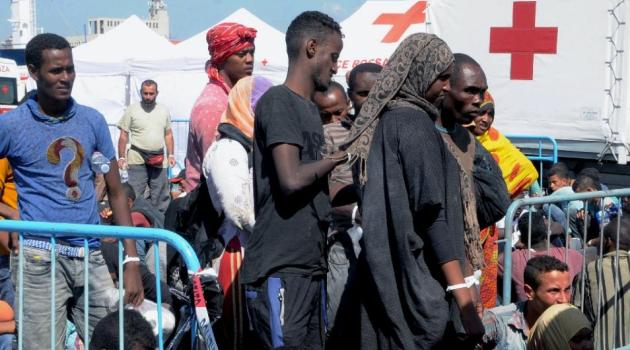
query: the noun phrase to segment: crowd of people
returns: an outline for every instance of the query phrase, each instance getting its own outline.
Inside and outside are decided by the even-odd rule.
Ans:
[[[622,216],[624,203],[613,198],[597,201],[550,204],[521,213],[514,238],[508,272],[499,253],[500,223],[513,198],[543,195],[537,170],[524,154],[494,127],[495,107],[482,66],[466,53],[452,53],[446,42],[432,34],[414,33],[401,42],[384,67],[371,63],[358,64],[346,76],[345,86],[333,80],[344,44],[342,29],[329,15],[309,10],[294,18],[285,34],[289,66],[284,84],[276,85],[264,77],[253,75],[256,30],[236,23],[222,23],[208,30],[208,82],[192,108],[184,171],[176,178],[183,186],[176,194],[169,193],[168,168],[176,165],[169,110],[157,102],[159,84],[151,79],[141,83],[139,103],[130,105],[117,125],[121,133],[115,150],[103,115],[70,97],[75,74],[71,48],[66,40],[55,34],[39,34],[26,45],[26,65],[38,88],[15,110],[0,117],[0,215],[6,219],[169,228],[191,239],[205,267],[216,271],[221,293],[218,318],[213,327],[219,349],[594,349],[609,349],[630,343],[626,320],[630,319],[629,271],[630,221]],[[116,240],[90,238],[86,250],[83,237],[58,236],[54,253],[48,234],[24,233],[21,242],[14,233],[0,236],[0,349],[11,348],[16,327],[11,308],[23,298],[24,349],[51,348],[51,302],[55,311],[55,348],[118,349],[117,282],[124,280],[125,303],[135,309],[160,296],[166,312],[175,313],[171,277],[158,280],[153,269],[155,258],[169,271],[165,253],[155,255],[150,242],[124,240],[123,276],[119,276]],[[556,163],[548,172],[550,196],[604,189],[596,169],[583,169],[576,178],[563,163]],[[155,349],[155,331],[138,312],[125,309],[125,349]],[[89,323],[84,321],[84,258],[89,261]],[[194,207],[200,219],[191,226],[171,216]],[[506,274],[512,279],[512,300],[502,300],[498,288]],[[15,292],[19,251],[23,256],[23,289]],[[108,172],[94,166],[95,153],[110,160]],[[204,233],[207,245],[186,235]],[[76,328],[75,340],[69,345],[70,328]],[[56,300],[50,301],[50,287],[56,290]],[[56,255],[56,269],[51,269],[51,255]]]

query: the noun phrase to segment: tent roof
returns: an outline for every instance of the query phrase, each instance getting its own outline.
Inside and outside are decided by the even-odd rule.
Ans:
[[[285,35],[256,16],[244,8],[240,8],[222,20],[214,24],[203,31],[180,43],[175,46],[179,54],[190,60],[195,60],[202,68],[209,56],[207,47],[206,36],[207,31],[215,25],[224,22],[236,22],[253,28],[257,30],[255,61],[255,69],[265,65],[267,70],[276,68],[285,72],[288,62],[286,54]]]
[[[113,75],[124,73],[130,70],[133,61],[157,61],[176,58],[176,51],[174,45],[168,40],[147,27],[143,21],[136,16],[132,15],[115,28],[89,42],[79,46],[73,50],[74,59],[78,73],[101,73]]]

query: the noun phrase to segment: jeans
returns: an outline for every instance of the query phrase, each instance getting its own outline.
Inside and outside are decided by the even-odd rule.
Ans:
[[[129,178],[128,182],[132,187],[137,197],[143,196],[150,200],[151,204],[163,214],[165,213],[170,201],[170,195],[167,176],[168,169],[149,166],[144,165],[129,165],[128,174],[129,172]],[[148,196],[145,196],[145,191],[148,185]]]
[[[14,305],[13,306],[15,294],[12,281],[11,280],[10,262],[10,258],[7,254],[7,256],[0,256],[0,300],[6,301],[15,311],[16,309]],[[12,334],[2,334],[0,337],[0,350],[11,349],[13,345],[14,335]]]
[[[10,258],[7,254],[7,256],[0,256],[0,300],[6,301],[10,306],[14,307],[14,300],[15,294],[13,284],[11,280]]]
[[[16,292],[16,306],[24,297],[23,309],[24,349],[51,349],[51,251],[24,246],[20,248],[24,255],[23,278],[23,290]],[[54,322],[55,338],[55,349],[64,349],[66,330],[66,320],[70,318],[74,321],[80,336],[85,339],[86,328],[84,322],[84,263],[83,258],[73,258],[57,255],[55,274],[55,318]],[[87,330],[91,337],[94,327],[103,317],[117,309],[118,291],[114,288],[112,280],[100,250],[91,250],[89,254],[89,322]],[[17,286],[19,256],[13,255],[11,259],[12,267],[12,280]]]

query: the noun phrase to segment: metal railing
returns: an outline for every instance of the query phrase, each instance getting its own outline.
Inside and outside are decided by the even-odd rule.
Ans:
[[[532,161],[539,161],[539,183],[542,189],[543,183],[543,163],[546,162],[553,164],[558,163],[558,146],[557,142],[553,137],[536,135],[509,134],[505,136],[514,143],[520,141],[537,144],[537,152],[533,154],[525,154]]]
[[[123,262],[122,258],[123,248],[122,239],[137,239],[154,241],[155,261],[156,300],[158,313],[158,335],[159,349],[163,349],[164,343],[162,327],[162,305],[158,242],[163,241],[170,245],[178,251],[187,268],[193,287],[193,303],[197,322],[191,325],[192,333],[191,340],[194,348],[198,329],[207,349],[218,350],[211,328],[211,324],[206,306],[200,278],[198,274],[201,270],[199,261],[190,244],[178,234],[162,229],[99,225],[75,224],[43,222],[2,220],[0,224],[0,231],[18,232],[20,247],[23,247],[24,238],[23,232],[50,236],[51,266],[51,334],[51,348],[55,348],[55,301],[56,290],[55,283],[56,255],[51,253],[57,251],[56,239],[70,236],[75,237],[84,237],[84,252],[89,252],[88,238],[102,238],[111,237],[119,239],[118,243],[119,311],[124,309],[124,293]],[[24,336],[23,321],[24,316],[23,305],[26,298],[22,293],[24,290],[23,281],[24,256],[23,249],[19,249],[18,258],[18,273],[16,290],[19,294],[18,313],[18,349],[22,349]],[[89,253],[84,256],[84,298],[85,346],[89,347]],[[119,339],[120,349],[124,349],[124,325],[123,312],[119,312]]]
[[[576,219],[571,217],[571,210],[562,211],[566,219],[563,229],[564,239],[564,261],[568,262],[567,257],[572,240],[579,243],[576,250],[583,255],[580,278],[575,281],[576,289],[580,291],[580,299],[572,301],[579,304],[583,312],[585,305],[585,280],[587,265],[587,248],[590,252],[597,251],[595,261],[601,262],[604,255],[604,223],[594,226],[599,229],[595,247],[587,247],[587,238],[589,226],[596,217],[590,218],[588,214],[590,204],[596,204],[595,215],[599,215],[600,221],[607,215],[605,201],[609,203],[619,203],[617,207],[617,215],[607,225],[616,225],[616,237],[615,264],[619,265],[619,236],[623,205],[622,197],[630,197],[630,188],[614,190],[578,193],[567,195],[554,195],[542,197],[532,197],[515,200],[508,209],[506,214],[505,227],[504,268],[502,286],[502,303],[507,306],[512,300],[512,235],[514,231],[515,214],[522,208],[527,208],[529,217],[528,232],[520,232],[521,236],[527,235],[527,259],[531,258],[532,246],[532,213],[536,206],[547,205],[547,208],[542,210],[547,217],[547,254],[549,256],[551,232],[551,204],[565,203],[567,204],[571,202],[581,204],[585,214],[581,232],[576,232],[570,226],[571,221]],[[612,272],[614,281],[614,297],[605,303],[610,303],[614,311],[614,319],[613,340],[624,332],[628,332],[626,339],[630,339],[630,329],[620,329],[619,312],[623,312],[620,306],[622,302],[618,299],[623,298],[630,285],[624,286],[620,284],[620,273],[618,268]],[[600,264],[597,270],[596,282],[598,291],[596,297],[591,298],[591,307],[595,307],[596,318],[602,322],[602,304],[604,300],[602,284],[603,271]],[[620,346],[629,344],[615,344]]]

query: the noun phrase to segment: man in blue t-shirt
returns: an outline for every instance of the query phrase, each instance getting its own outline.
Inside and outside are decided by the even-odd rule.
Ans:
[[[97,151],[114,161],[115,154],[107,125],[102,115],[94,109],[80,105],[70,98],[75,75],[72,53],[69,43],[57,34],[39,34],[27,44],[25,52],[27,66],[31,77],[37,82],[37,93],[19,107],[0,118],[0,157],[7,157],[13,167],[19,198],[18,204],[21,220],[92,224],[99,224],[93,174],[89,163],[91,155]],[[56,253],[55,348],[62,349],[65,342],[66,318],[73,319],[82,338],[91,333],[97,322],[116,307],[117,294],[101,253],[99,239],[88,239],[89,251],[84,251],[82,238],[58,235]],[[24,233],[23,246],[14,246],[12,266],[18,266],[17,250],[21,249],[24,255],[23,278],[23,290],[17,292],[17,299],[24,298],[23,308],[24,349],[50,348],[50,328],[51,248],[49,234]],[[133,240],[125,240],[125,266],[124,281],[126,302],[139,305],[144,299],[135,244]],[[105,179],[116,225],[132,226],[126,196],[119,179],[117,163],[113,161]],[[84,325],[84,256],[89,257],[89,326]],[[17,269],[13,269],[14,283],[17,278]]]

